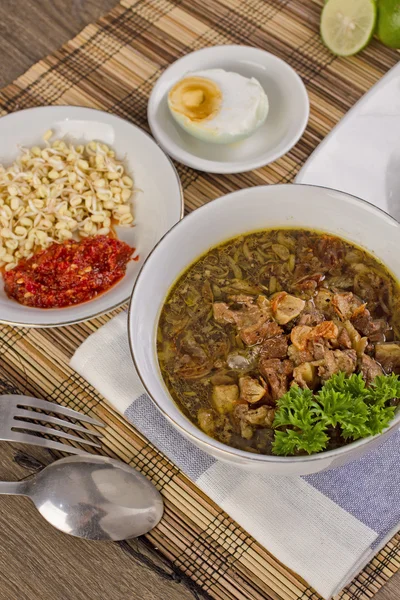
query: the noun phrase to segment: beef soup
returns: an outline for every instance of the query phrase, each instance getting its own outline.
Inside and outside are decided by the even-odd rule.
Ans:
[[[171,289],[160,315],[157,341],[159,362],[164,380],[173,398],[184,413],[207,434],[228,445],[256,453],[271,454],[274,437],[274,421],[277,403],[294,385],[317,392],[333,375],[342,372],[346,375],[360,373],[368,386],[378,375],[400,372],[400,347],[395,340],[400,340],[400,287],[385,267],[372,255],[337,237],[312,231],[282,229],[256,232],[238,237],[212,249],[190,266]],[[328,450],[349,443],[338,428],[330,432]]]

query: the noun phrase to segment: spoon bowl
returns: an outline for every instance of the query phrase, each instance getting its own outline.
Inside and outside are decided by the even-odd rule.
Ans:
[[[161,496],[152,483],[141,474],[124,463],[103,456],[79,455],[57,460],[38,473],[34,478],[20,482],[0,482],[0,494],[14,494],[28,496],[44,518],[56,528],[71,535],[93,540],[118,540],[127,539],[145,534],[157,525],[163,515],[163,502]]]

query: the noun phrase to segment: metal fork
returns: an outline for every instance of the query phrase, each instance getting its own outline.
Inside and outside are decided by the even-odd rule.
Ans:
[[[56,429],[39,423],[45,423],[102,438],[102,434],[79,424],[75,422],[71,422],[64,418],[60,418],[48,415],[43,412],[37,412],[37,409],[55,414],[98,427],[104,427],[103,423],[69,408],[63,407],[55,403],[22,395],[1,395],[0,400],[0,440],[25,443],[63,451],[75,454],[82,454],[84,451],[69,444],[48,439],[42,436],[46,434],[56,437],[78,442],[83,445],[100,448],[100,443]],[[25,431],[32,431],[31,435]]]

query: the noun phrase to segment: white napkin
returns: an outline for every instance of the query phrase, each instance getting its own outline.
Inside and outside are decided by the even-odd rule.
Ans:
[[[374,204],[400,220],[400,63],[388,72],[345,116],[341,121],[315,150],[296,177],[296,183],[309,183],[338,189],[360,197]]]
[[[343,588],[400,528],[400,432],[396,433],[382,446],[361,459],[341,468],[306,477],[277,477],[255,475],[217,461],[195,447],[170,425],[147,396],[134,369],[128,345],[126,315],[122,313],[88,338],[76,352],[70,365],[96,388],[104,397],[156,446],[165,454],[212,499],[278,559],[302,577],[324,598],[329,599]],[[388,187],[388,169],[394,159],[393,129],[400,126],[400,65],[389,73],[346,117],[338,128],[338,139],[335,130],[306,164],[296,181],[326,185],[361,195],[370,200],[379,200],[386,208],[393,199],[392,188]],[[395,139],[397,145],[400,138],[397,128]],[[374,142],[368,145],[370,131]],[[389,190],[389,194],[382,195],[382,191]]]

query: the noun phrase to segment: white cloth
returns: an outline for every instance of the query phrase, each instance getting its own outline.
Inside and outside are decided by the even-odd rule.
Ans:
[[[347,114],[315,150],[296,177],[296,183],[307,183],[339,189],[362,198],[383,209],[400,221],[400,82],[400,63],[388,72]]]
[[[122,313],[87,339],[72,357],[71,366],[96,388],[106,399],[193,480],[212,499],[279,560],[301,576],[322,596],[327,599],[339,592],[363,567],[400,527],[400,433],[396,433],[377,450],[345,467],[303,478],[289,478],[254,475],[217,461],[202,452],[181,436],[165,419],[145,394],[131,360],[127,336],[126,314]],[[399,128],[393,139],[393,130],[400,125],[400,66],[392,70],[372,92],[352,110],[338,129],[339,138],[334,131],[299,175],[297,181],[326,185],[361,195],[370,200],[377,199],[385,208],[393,206],[393,189],[387,185],[388,167],[394,159],[392,139],[398,144]],[[372,145],[368,143],[371,135],[366,123],[372,127]],[[382,195],[382,191],[388,191],[388,196]],[[390,156],[383,156],[386,149]],[[380,143],[384,138],[386,146]]]

